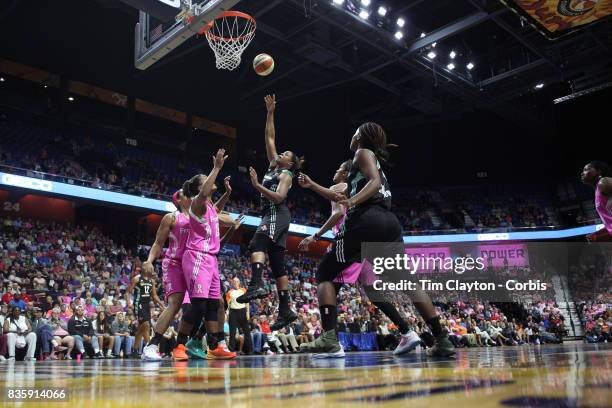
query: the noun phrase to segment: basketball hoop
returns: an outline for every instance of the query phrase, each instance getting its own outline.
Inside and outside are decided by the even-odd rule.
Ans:
[[[254,36],[256,29],[256,24],[255,19],[248,14],[236,11],[226,11],[221,14],[202,29],[199,34],[205,35],[211,48],[215,55],[217,69],[233,70],[238,67],[241,61],[241,56],[244,50],[250,43]]]

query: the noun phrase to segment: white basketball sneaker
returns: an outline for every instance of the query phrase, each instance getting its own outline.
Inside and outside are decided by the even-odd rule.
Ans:
[[[420,344],[421,340],[417,333],[412,330],[405,334],[402,334],[399,344],[393,352],[394,355],[399,355],[407,353],[413,350]]]
[[[141,357],[142,360],[149,361],[161,361],[162,359],[161,354],[160,356],[158,345],[152,344],[144,347]]]
[[[223,340],[218,342],[219,346],[227,352],[230,352],[229,348],[228,348],[226,343],[225,340]]]

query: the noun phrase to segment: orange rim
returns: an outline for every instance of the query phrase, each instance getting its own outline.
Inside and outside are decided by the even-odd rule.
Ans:
[[[224,41],[228,42],[237,41],[241,40],[250,35],[255,31],[256,27],[256,22],[254,18],[247,14],[239,11],[230,10],[224,12],[208,23],[199,33],[200,35],[207,34],[210,38],[215,41]],[[246,34],[242,36],[236,38],[232,38],[220,37],[213,34],[208,34],[207,33],[212,27],[215,20],[227,17],[237,17],[252,21],[252,29]]]

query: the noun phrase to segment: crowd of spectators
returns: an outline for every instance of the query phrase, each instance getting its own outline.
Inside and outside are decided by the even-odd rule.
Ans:
[[[171,155],[144,151],[140,148],[122,145],[98,136],[83,136],[72,131],[48,129],[41,125],[35,125],[5,116],[0,122],[0,131],[4,134],[0,144],[0,164],[5,171],[112,191],[118,191],[146,197],[168,200],[172,194],[190,174],[201,171],[199,165]],[[434,233],[441,230],[478,231],[489,229],[505,229],[556,225],[556,220],[550,219],[544,210],[527,199],[520,199],[511,194],[506,197],[494,197],[488,198],[480,193],[478,202],[473,202],[473,197],[456,197],[456,193],[450,192],[435,195],[427,191],[406,191],[396,188],[394,192],[396,206],[395,211],[407,233]],[[329,214],[329,204],[310,194],[299,194],[291,191],[288,202],[294,223],[321,225]],[[249,186],[248,176],[244,173],[233,172],[233,180],[239,185],[228,206],[234,211],[254,215],[258,213],[258,196]]]
[[[25,359],[46,358],[107,358],[137,356],[143,346],[134,344],[134,338],[138,325],[132,306],[127,305],[125,293],[131,276],[139,273],[142,264],[138,255],[107,237],[98,229],[86,226],[27,220],[6,217],[0,227],[0,292],[1,299],[0,324],[3,334],[0,341],[0,360],[23,354]],[[537,300],[517,306],[515,311],[494,303],[476,300],[452,300],[433,294],[443,324],[456,347],[496,346],[560,342],[564,333],[562,316],[557,306],[549,300]],[[234,331],[230,344],[235,350],[247,353],[296,353],[301,342],[310,341],[320,335],[321,329],[314,274],[318,260],[302,255],[286,256],[286,263],[292,295],[291,307],[298,313],[299,320],[279,332],[271,332],[269,322],[275,321],[278,301],[273,287],[269,297],[250,303],[249,312],[251,342],[244,342],[244,330]],[[372,305],[361,288],[348,286],[339,292],[339,331],[354,334],[370,333],[376,336],[378,350],[394,349],[398,338],[397,328]],[[612,314],[609,303],[586,303],[581,310],[583,322],[588,332],[587,340],[606,341]],[[228,254],[219,257],[223,288],[229,290],[231,277],[238,277],[244,286],[250,277],[248,259],[243,256]],[[410,303],[398,298],[392,299],[411,327],[426,339],[428,329]],[[179,315],[165,334],[165,341],[161,346],[162,353],[169,354],[174,344]],[[160,312],[152,303],[152,319],[154,324]],[[520,272],[514,270],[506,272],[513,276]],[[158,292],[164,294],[158,278]],[[224,331],[230,335],[227,323]]]
[[[529,227],[533,228],[551,225],[551,222],[546,214],[541,208],[522,202],[511,199],[505,202],[488,202],[484,209],[480,211],[473,211],[468,208],[464,209],[472,218],[477,228],[481,229],[486,227],[497,228],[508,228],[517,227],[524,228]]]
[[[607,257],[601,254],[587,254],[589,250],[600,251],[608,251],[611,244],[605,243],[600,245],[591,245],[584,249],[587,255],[582,254],[580,258],[574,260],[569,266],[567,277],[567,284],[573,298],[578,299],[590,300],[599,303],[609,303],[612,299],[612,271],[607,263]]]
[[[600,300],[601,301],[594,301],[582,302],[576,307],[582,324],[585,330],[585,340],[590,343],[608,342],[612,340],[610,330],[611,325],[612,327],[612,309],[609,303],[606,303]]]
[[[182,182],[179,176],[170,176],[157,170],[145,160],[133,159],[117,151],[113,142],[108,142],[104,147],[104,155],[98,151],[89,137],[85,137],[82,141],[57,133],[34,151],[24,151],[14,147],[20,145],[12,138],[17,138],[21,134],[8,132],[6,137],[0,144],[0,165],[5,166],[5,171],[72,184],[159,199],[167,199]]]
[[[607,342],[611,340],[610,331],[612,324],[612,271],[606,261],[606,257],[601,257],[601,251],[610,249],[609,245],[605,243],[603,247],[589,246],[570,267],[566,282],[572,297],[579,300],[576,305],[576,310],[585,333],[585,341],[592,343]]]

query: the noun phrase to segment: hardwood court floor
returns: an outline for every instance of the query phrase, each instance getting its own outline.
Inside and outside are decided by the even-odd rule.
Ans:
[[[233,361],[204,361],[147,363],[136,360],[101,360],[0,363],[0,377],[4,406],[95,407],[211,407],[230,406],[234,408],[317,407],[357,407],[365,405],[379,407],[501,407],[612,407],[612,344],[587,345],[582,343],[567,343],[563,345],[525,346],[494,348],[460,349],[455,359],[430,360],[423,353],[414,353],[397,359],[389,352],[348,353],[345,359],[313,360],[307,355],[253,356],[239,358]],[[69,402],[8,403],[6,396],[8,387],[65,388],[69,394]]]

